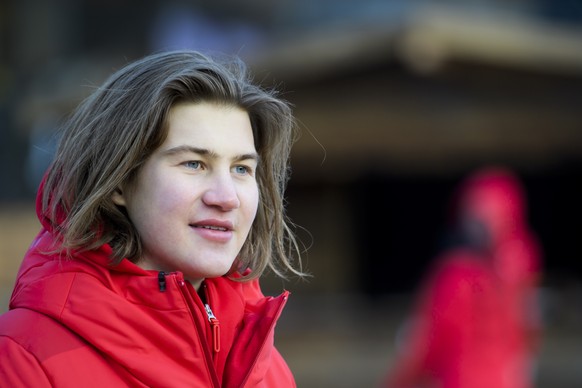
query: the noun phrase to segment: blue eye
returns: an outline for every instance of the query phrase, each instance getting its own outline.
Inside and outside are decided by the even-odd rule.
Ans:
[[[242,174],[240,175],[247,174],[250,172],[248,167],[244,166],[236,166],[234,169],[237,174]]]
[[[201,168],[201,162],[199,161],[188,161],[184,163],[185,166],[191,169],[197,170],[197,169]]]

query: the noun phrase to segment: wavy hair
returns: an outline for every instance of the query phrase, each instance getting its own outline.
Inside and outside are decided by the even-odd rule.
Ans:
[[[255,145],[261,161],[257,174],[260,201],[256,217],[236,262],[238,271],[246,274],[239,279],[247,280],[259,277],[268,267],[283,278],[289,273],[303,276],[298,246],[285,212],[284,195],[289,173],[289,155],[295,138],[296,126],[290,105],[279,97],[277,91],[265,89],[253,83],[244,63],[238,59],[221,60],[193,51],[170,51],[151,55],[129,64],[115,73],[99,88],[80,104],[62,128],[62,136],[55,157],[46,177],[41,195],[43,216],[52,223],[64,249],[81,251],[97,249],[104,244],[109,244],[113,251],[111,259],[114,264],[125,258],[138,263],[143,250],[139,235],[124,210],[113,203],[112,194],[119,186],[132,181],[146,160],[166,139],[168,132],[168,114],[173,106],[182,102],[212,102],[239,107],[248,113],[251,123]]]

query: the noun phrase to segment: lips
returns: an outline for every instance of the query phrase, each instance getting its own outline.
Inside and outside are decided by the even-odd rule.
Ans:
[[[213,219],[204,220],[198,221],[190,225],[193,226],[191,227],[220,231],[232,231],[234,228],[232,223],[228,221],[217,220]]]
[[[198,221],[190,225],[194,232],[200,237],[207,241],[217,243],[226,243],[230,241],[234,235],[234,228],[232,223],[227,221],[217,220],[205,220],[201,221]]]

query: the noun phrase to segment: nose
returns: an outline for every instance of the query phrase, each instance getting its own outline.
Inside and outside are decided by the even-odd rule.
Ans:
[[[232,210],[237,208],[240,206],[240,202],[236,185],[229,173],[217,173],[209,177],[209,185],[202,197],[202,201],[208,206],[217,207],[224,211]]]

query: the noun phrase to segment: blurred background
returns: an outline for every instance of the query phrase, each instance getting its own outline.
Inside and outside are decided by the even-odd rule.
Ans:
[[[278,328],[278,346],[290,364],[300,387],[377,387],[393,361],[396,335],[409,311],[418,285],[441,245],[449,198],[458,182],[475,168],[490,164],[508,166],[522,178],[527,191],[530,225],[541,241],[544,257],[542,300],[544,334],[537,369],[537,387],[582,387],[582,111],[582,3],[578,0],[408,0],[200,0],[196,1],[110,0],[3,0],[0,4],[0,311],[5,312],[19,262],[38,229],[33,203],[36,187],[53,153],[55,130],[69,112],[111,73],[128,62],[155,51],[184,48],[239,55],[263,85],[277,87],[294,106],[302,134],[292,154],[292,176],[287,193],[289,213],[307,250],[302,257],[312,279],[283,282],[268,275],[264,281],[265,292],[276,293],[287,287],[293,294]]]

